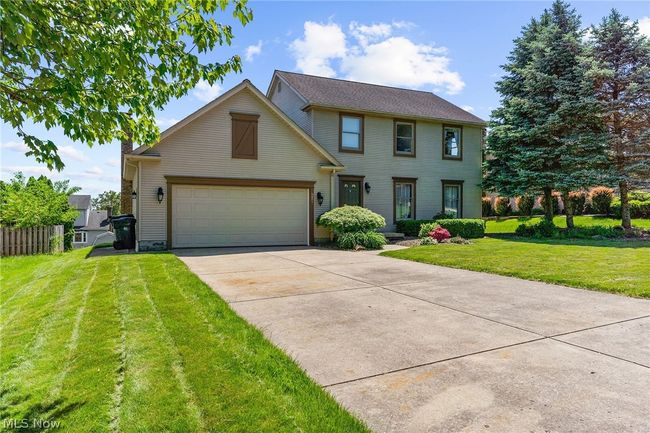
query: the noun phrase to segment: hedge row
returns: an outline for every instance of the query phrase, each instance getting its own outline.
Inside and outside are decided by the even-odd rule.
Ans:
[[[448,230],[452,237],[460,236],[467,239],[484,237],[485,231],[485,222],[481,219],[439,219],[437,220],[411,220],[399,221],[396,223],[397,231],[403,233],[408,236],[415,236],[422,237],[420,232],[423,225],[430,227],[440,226]]]
[[[650,218],[650,200],[633,200],[629,200],[630,214],[631,218]],[[618,218],[621,218],[621,204],[619,198],[613,200],[610,208],[613,215]]]

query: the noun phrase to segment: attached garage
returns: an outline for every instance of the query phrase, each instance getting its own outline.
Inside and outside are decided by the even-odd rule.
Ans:
[[[179,178],[169,177],[167,190],[172,192],[168,202],[171,207],[168,237],[173,248],[204,247],[268,246],[309,245],[312,234],[313,218],[313,205],[310,201],[314,182],[286,181],[270,181],[247,179]]]

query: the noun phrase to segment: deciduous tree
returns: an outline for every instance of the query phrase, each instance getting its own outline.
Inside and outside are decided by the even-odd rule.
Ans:
[[[155,123],[154,111],[163,107],[170,99],[182,97],[202,79],[211,84],[221,80],[228,72],[241,70],[241,59],[236,55],[221,61],[204,62],[198,57],[219,46],[232,43],[233,33],[230,25],[216,22],[214,18],[216,12],[230,10],[236,21],[244,25],[252,19],[252,12],[242,0],[211,0],[198,1],[188,0],[151,1],[131,0],[41,0],[12,0],[0,2],[0,32],[1,42],[0,113],[2,120],[11,125],[29,148],[28,154],[51,168],[62,169],[64,165],[52,140],[30,134],[24,127],[27,120],[47,127],[60,126],[68,138],[91,145],[107,143],[125,138],[125,131],[133,131],[133,140],[141,145],[158,141],[159,131]]]

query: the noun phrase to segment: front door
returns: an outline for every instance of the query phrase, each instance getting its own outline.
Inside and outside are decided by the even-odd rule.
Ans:
[[[362,178],[353,178],[339,177],[339,205],[341,206],[346,205],[363,206],[362,183]]]

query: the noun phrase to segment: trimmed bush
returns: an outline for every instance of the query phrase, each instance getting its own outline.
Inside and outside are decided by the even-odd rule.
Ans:
[[[629,199],[631,200],[646,201],[650,201],[650,192],[646,192],[638,190],[633,190],[635,191],[630,191],[628,194]]]
[[[495,204],[495,212],[497,216],[505,216],[509,215],[512,210],[510,204],[510,199],[507,197],[498,197]]]
[[[516,205],[519,210],[519,214],[523,216],[531,216],[535,202],[535,197],[530,195],[524,195],[516,198]]]
[[[632,199],[629,202],[630,214],[631,218],[650,218],[650,199],[644,201]],[[621,204],[620,198],[614,198],[610,207],[611,212],[615,217],[620,218],[622,217]]]
[[[441,227],[437,227],[432,231],[428,233],[429,237],[434,239],[438,242],[441,242],[452,237],[448,230]]]
[[[483,197],[482,200],[482,215],[483,217],[487,217],[492,216],[493,212],[492,203],[492,201],[490,197]]]
[[[543,219],[539,222],[535,224],[521,224],[516,228],[515,233],[517,236],[526,237],[552,237],[558,233],[557,227],[551,222]]]
[[[574,191],[569,193],[568,199],[569,203],[564,206],[569,206],[573,211],[573,215],[581,215],[584,213],[587,195],[587,193],[583,191]]]
[[[431,237],[425,237],[420,240],[420,245],[433,245],[438,244],[438,241],[435,239]]]
[[[432,223],[428,223],[422,224],[418,233],[418,237],[420,238],[424,238],[429,236],[429,233],[433,231],[440,226],[439,224],[435,222],[430,222]]]
[[[447,220],[441,220],[437,221],[438,225],[448,230],[453,237],[459,236],[468,239],[485,237],[485,222],[481,219],[449,219]]]
[[[456,214],[452,212],[448,211],[444,212],[440,212],[435,215],[434,214],[433,220],[452,219],[456,218]]]
[[[613,190],[610,188],[601,186],[593,188],[590,193],[591,202],[593,211],[598,214],[610,214],[610,208],[613,198]]]
[[[357,249],[360,247],[367,249],[381,249],[386,243],[386,238],[380,233],[371,231],[367,232],[359,231],[357,232],[347,232],[337,235],[336,243],[339,248],[344,249]]]
[[[600,226],[588,226],[586,227],[578,227],[563,230],[558,233],[558,237],[565,238],[592,238],[596,237],[609,238],[616,238],[624,236],[624,232],[621,228]]]
[[[396,222],[396,228],[397,232],[402,233],[407,236],[412,236],[414,237],[419,235],[420,229],[422,225],[434,222],[433,220],[401,220]]]
[[[382,216],[362,207],[356,206],[343,206],[331,210],[321,215],[318,221],[318,225],[332,229],[337,234],[357,232],[370,232],[385,226],[385,220]]]
[[[552,195],[552,206],[554,216],[559,214],[559,200],[560,194],[557,192],[553,192]],[[540,203],[540,204],[542,208],[542,214],[544,214],[543,210],[546,206],[545,203],[546,201],[544,196],[541,196]]]

